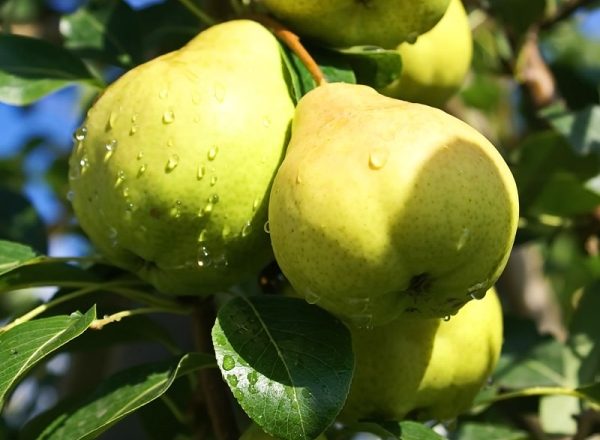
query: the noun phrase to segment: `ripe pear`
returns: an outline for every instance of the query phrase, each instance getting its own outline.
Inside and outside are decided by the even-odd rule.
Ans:
[[[306,94],[298,103],[286,156],[274,179],[269,206],[269,225],[275,257],[283,273],[300,295],[339,316],[365,326],[382,325],[406,311],[422,317],[443,317],[455,314],[468,300],[482,297],[498,278],[505,265],[514,240],[518,218],[518,196],[513,176],[500,154],[486,138],[470,126],[438,109],[384,97],[368,86],[337,83],[321,86]]]
[[[268,236],[264,231],[270,187],[275,172],[283,157],[294,107],[285,79],[279,44],[267,29],[253,21],[239,20],[216,25],[201,33],[182,48],[152,60],[131,70],[106,89],[89,111],[83,126],[75,134],[76,144],[70,160],[70,179],[73,206],[82,228],[105,257],[117,265],[134,272],[166,294],[183,295],[204,295],[226,287],[265,264],[272,258]]]
[[[386,325],[370,330],[351,328],[355,358],[355,371],[349,395],[341,416],[342,420],[351,421],[368,418],[383,420],[401,420],[408,415],[421,419],[451,419],[469,409],[475,397],[496,366],[502,345],[502,309],[496,293],[492,288],[482,300],[468,303],[448,321],[440,319],[419,319],[406,314]]]
[[[239,440],[276,440],[276,438],[265,432],[257,425],[253,423],[242,435]],[[326,440],[325,434],[322,434],[314,440]]]
[[[406,42],[399,45],[397,49],[402,57],[402,68],[399,78],[380,91],[384,95],[413,102],[417,102],[440,107],[460,88],[470,67],[472,55],[472,35],[467,15],[461,0],[451,0],[448,8],[442,19],[429,31],[419,36],[414,45]]]
[[[419,1],[403,0],[358,1],[354,0],[261,0],[266,8],[303,37],[310,37],[330,46],[339,47],[362,45],[373,45],[385,48],[394,48],[403,41],[413,41],[421,34],[429,30],[441,19],[449,4],[449,0],[423,0]]]

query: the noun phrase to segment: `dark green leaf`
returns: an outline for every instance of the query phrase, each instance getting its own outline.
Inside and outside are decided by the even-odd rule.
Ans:
[[[37,262],[34,261],[29,264],[23,265],[0,275],[0,293],[26,287],[65,286],[78,287],[90,283],[98,281],[98,277],[89,271],[86,271],[76,266],[60,262],[48,262],[52,260],[40,260]]]
[[[581,360],[578,378],[579,384],[588,384],[600,381],[600,322],[597,318],[597,313],[600,308],[600,283],[597,282],[592,285],[585,288],[581,297],[578,302],[576,310],[572,318],[567,344],[576,358]]]
[[[377,89],[383,88],[399,77],[402,69],[402,60],[399,52],[395,50],[387,50],[371,46],[358,46],[347,49],[339,50],[344,59],[352,68],[356,77],[356,82],[370,86]]]
[[[596,410],[600,410],[600,383],[595,383],[595,384],[582,387],[578,388],[577,391],[583,397],[595,406]]]
[[[323,310],[300,299],[271,296],[237,297],[222,307],[212,333],[218,363],[222,373],[237,400],[248,415],[269,434],[288,440],[306,440],[315,438],[332,423],[344,404],[349,388],[353,372],[353,356],[349,331],[342,323]]]
[[[104,0],[100,1],[92,1],[72,14],[62,17],[60,28],[65,40],[65,46],[85,58],[90,58],[127,67],[140,63],[142,59],[142,50],[137,16],[134,12],[125,2],[117,0]]]
[[[18,243],[0,240],[0,275],[8,272],[18,267],[33,261],[38,257],[36,252],[29,247]]]
[[[32,423],[25,438],[82,440],[95,438],[126,416],[163,395],[170,387],[175,379],[203,368],[214,366],[214,358],[209,355],[198,353],[190,353],[171,360],[152,364],[146,364],[128,369],[118,373],[104,381],[93,393],[82,396],[81,400],[70,400],[68,405],[62,407],[60,412],[50,410],[55,417],[50,423]],[[43,414],[39,417],[45,422],[47,418]],[[36,428],[43,430],[39,433],[36,432]]]
[[[458,430],[451,438],[455,440],[527,440],[531,438],[528,433],[507,425],[489,423],[473,422],[467,422],[461,424]]]
[[[600,106],[592,106],[578,111],[572,112],[562,109],[558,110],[554,109],[545,112],[544,115],[553,127],[566,139],[573,150],[578,154],[583,156],[593,154],[597,156],[600,154]]]
[[[531,0],[527,2],[523,2],[519,0],[489,0],[490,7],[495,17],[501,19],[509,27],[514,31],[521,33],[525,32],[531,24],[542,18],[545,11],[546,4],[546,0]]]
[[[49,354],[76,337],[85,331],[96,317],[96,310],[93,306],[86,314],[74,313],[68,316],[63,315],[26,322],[0,334],[0,364],[2,368],[0,372],[0,410],[3,405],[8,392],[32,367],[43,359]]]
[[[594,210],[600,203],[600,193],[596,193],[586,188],[582,182],[574,175],[566,173],[558,173],[551,176],[540,189],[536,199],[529,207],[529,213],[534,215],[547,214],[559,216],[573,216],[588,213]]]
[[[8,240],[22,243],[30,246],[43,253],[47,252],[47,242],[45,226],[39,215],[31,203],[24,196],[17,192],[7,188],[0,188],[0,239]]]
[[[98,82],[92,75],[82,61],[67,50],[38,39],[4,33],[0,35],[0,102],[18,105],[24,105],[29,104],[57,90],[72,84],[81,83],[98,86]]]

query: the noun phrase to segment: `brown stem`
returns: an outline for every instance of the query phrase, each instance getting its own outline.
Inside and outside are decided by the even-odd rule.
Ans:
[[[239,434],[232,406],[229,397],[229,391],[217,368],[201,369],[198,375],[204,404],[208,412],[216,440],[239,440]],[[211,330],[216,318],[215,308],[212,297],[205,299],[198,299],[194,304],[193,320],[196,346],[199,351],[205,353],[214,353],[211,335]]]
[[[273,32],[275,36],[281,40],[289,49],[297,55],[309,72],[318,86],[322,85],[327,83],[324,74],[314,59],[306,49],[301,42],[299,36],[291,31],[282,24],[272,18],[262,15],[254,14],[249,16],[249,18],[262,24]]]

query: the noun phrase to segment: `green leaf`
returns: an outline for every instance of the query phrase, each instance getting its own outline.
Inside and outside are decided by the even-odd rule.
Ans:
[[[389,421],[381,422],[374,422],[368,421],[355,423],[348,425],[344,428],[344,433],[343,438],[355,438],[357,433],[366,433],[373,434],[383,440],[442,440],[442,437],[430,428],[421,423],[407,420],[400,422]]]
[[[25,265],[18,266],[10,271],[5,271],[0,277],[0,293],[26,287],[32,287],[55,286],[65,285],[74,287],[98,281],[98,277],[91,272],[72,265],[60,262],[52,262],[48,259],[43,260],[39,258],[33,261],[27,260]]]
[[[402,60],[399,52],[395,50],[387,50],[373,46],[358,46],[337,51],[352,68],[356,77],[356,82],[370,86],[376,89],[380,89],[386,86],[399,77],[402,69]]]
[[[237,297],[221,308],[212,335],[219,367],[234,395],[246,413],[265,431],[277,437],[288,440],[306,440],[315,438],[332,423],[345,402],[353,373],[354,363],[349,331],[341,322],[322,309],[295,298],[267,296]]]
[[[95,438],[126,416],[163,395],[171,386],[175,379],[203,368],[215,366],[213,356],[201,353],[189,353],[167,361],[137,366],[117,373],[99,385],[93,393],[84,395],[79,399],[70,399],[66,407],[59,407],[60,411],[50,410],[50,415],[56,416],[51,422],[47,422],[48,417],[41,414],[37,422],[33,420],[24,438],[81,440]],[[35,429],[42,430],[39,434]]]
[[[459,440],[530,440],[530,435],[526,432],[507,425],[492,423],[471,422],[461,423],[457,432],[452,438]]]
[[[60,25],[60,29],[65,39],[65,46],[85,58],[90,58],[127,67],[140,63],[142,58],[142,47],[137,15],[125,2],[117,0],[93,1],[69,15],[62,17]]]
[[[0,240],[0,275],[1,275],[30,262],[38,257],[37,253],[30,247],[22,244],[8,241]]]
[[[572,112],[560,107],[548,110],[542,114],[556,130],[567,140],[573,151],[582,156],[593,154],[600,155],[600,106],[595,106],[590,106],[584,109]]]
[[[44,223],[34,207],[24,196],[19,193],[8,188],[0,187],[0,238],[29,245],[43,253],[47,251],[47,235]]]
[[[529,213],[534,215],[547,214],[568,217],[588,213],[594,210],[600,203],[600,194],[585,188],[584,183],[579,180],[576,176],[566,173],[558,173],[550,176],[550,177],[541,188],[535,200],[529,207]]]
[[[578,388],[577,391],[584,398],[594,405],[596,410],[599,411],[600,409],[600,382],[592,385],[589,385]]]
[[[94,78],[83,62],[67,50],[39,39],[3,33],[0,37],[0,102],[17,105],[27,105],[57,90],[76,83],[84,83],[94,86],[99,86],[98,80]]]
[[[64,315],[30,321],[19,325],[10,330],[0,334],[0,364],[2,368],[0,372],[0,410],[4,404],[8,392],[32,367],[43,359],[49,354],[84,332],[96,317],[96,310],[94,306],[86,314],[74,313],[68,316]]]
[[[423,424],[411,421],[404,421],[400,423],[400,433],[399,440],[440,440],[443,438],[440,436],[431,429]]]
[[[527,2],[523,2],[520,0],[489,0],[489,5],[495,18],[502,20],[505,24],[513,30],[519,33],[523,33],[528,29],[530,25],[542,18],[545,11],[546,4],[546,0],[531,0]]]
[[[556,395],[552,396],[544,396],[540,401],[540,422],[545,433],[554,434],[574,435],[577,431],[577,422],[573,416],[579,414],[581,409],[579,399],[573,396]]]

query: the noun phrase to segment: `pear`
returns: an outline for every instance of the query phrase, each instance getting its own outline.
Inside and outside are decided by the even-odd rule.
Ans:
[[[432,29],[418,37],[417,41],[413,44],[406,42],[399,45],[397,49],[402,58],[402,68],[399,78],[380,91],[384,95],[413,102],[417,102],[440,107],[454,94],[458,91],[463,82],[471,64],[472,52],[472,35],[467,15],[461,0],[452,0],[444,16]]]
[[[505,265],[514,240],[518,218],[518,196],[513,176],[500,154],[486,138],[470,126],[438,109],[384,97],[368,86],[337,83],[321,86],[306,94],[298,103],[286,156],[275,177],[269,202],[269,225],[275,257],[282,271],[296,291],[306,299],[357,325],[381,325],[406,312],[423,317],[443,317],[453,315],[469,300],[482,297],[498,278]]]
[[[233,284],[266,264],[272,257],[268,236],[264,231],[270,187],[275,172],[283,157],[294,107],[285,79],[279,44],[267,29],[253,21],[239,20],[216,25],[201,33],[180,49],[154,59],[129,71],[106,89],[89,111],[83,125],[74,135],[76,143],[70,161],[70,182],[73,208],[82,228],[108,260],[150,282],[162,293],[177,295],[205,295]]]
[[[421,34],[429,30],[441,19],[449,4],[449,0],[422,0],[417,2],[409,0],[381,0],[377,1],[365,0],[361,1],[351,0],[262,0],[262,4],[271,12],[303,37],[313,38],[329,46],[338,47],[361,45],[373,45],[391,49],[404,41],[413,41]]]
[[[473,301],[466,305],[448,321],[440,319],[420,319],[405,315],[386,325],[370,330],[351,328],[356,365],[352,385],[340,419],[347,421],[355,421],[360,419],[401,420],[408,415],[421,419],[432,419],[445,420],[454,418],[469,409],[475,397],[493,371],[498,361],[502,343],[502,310],[496,293],[492,288],[481,301]]]

